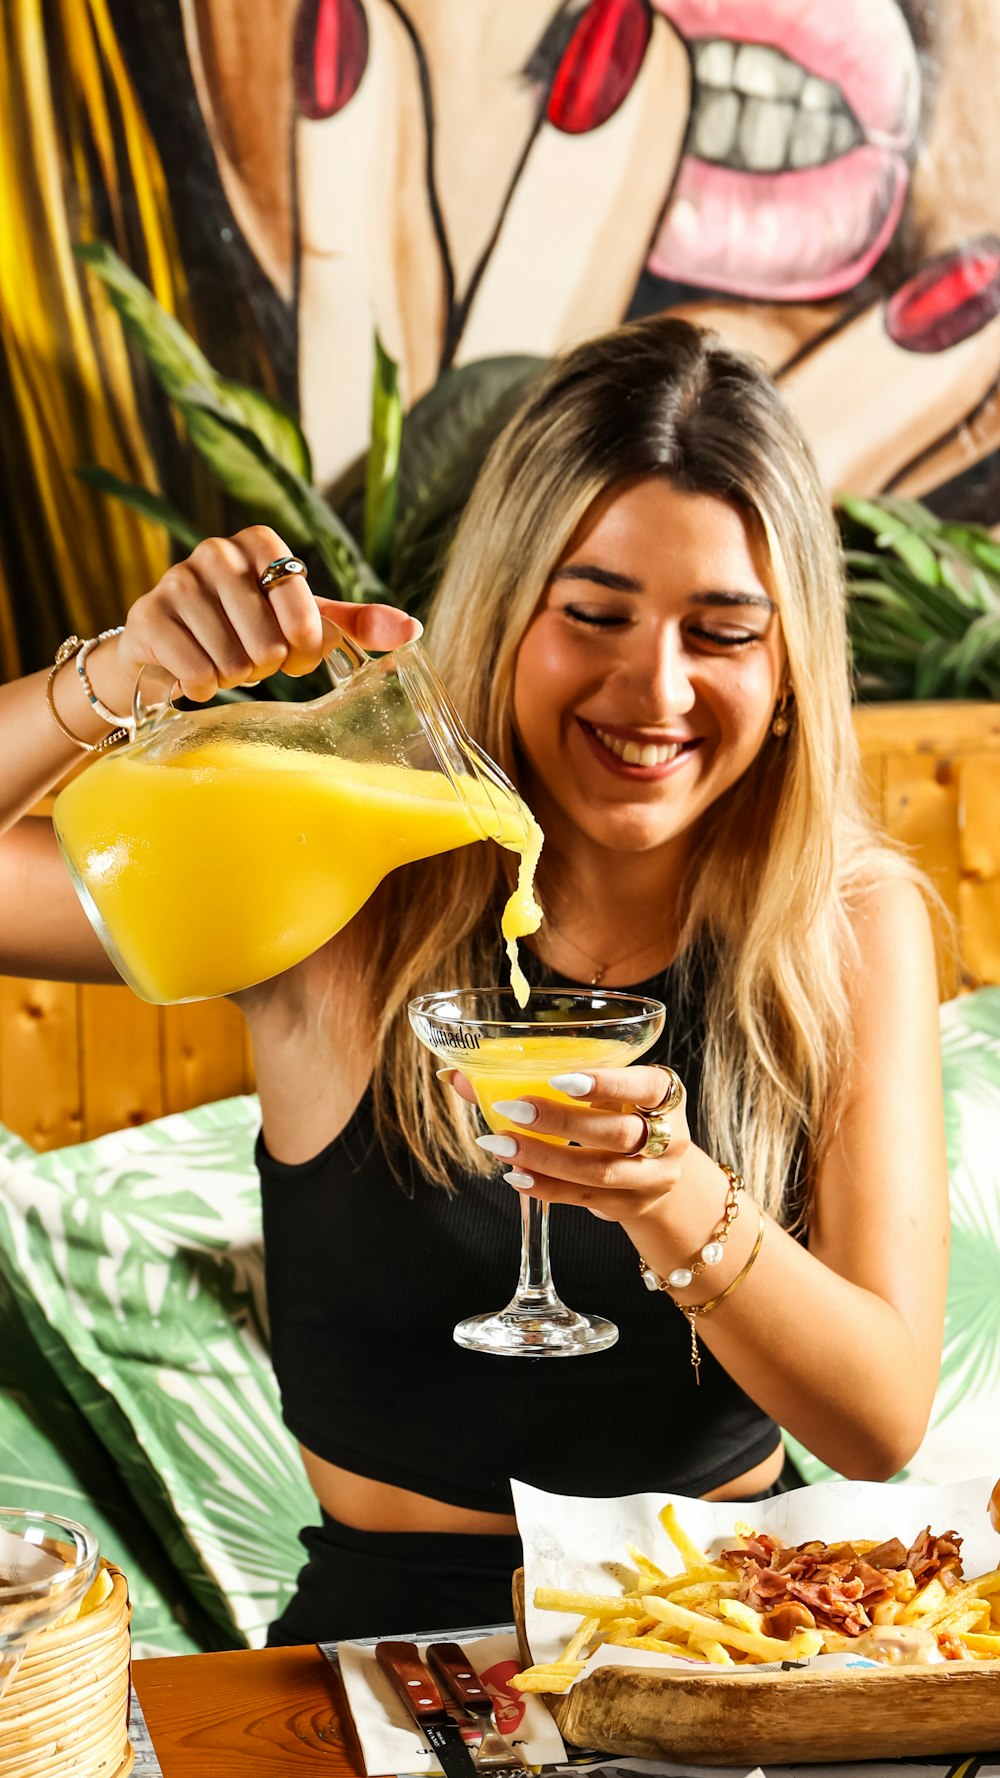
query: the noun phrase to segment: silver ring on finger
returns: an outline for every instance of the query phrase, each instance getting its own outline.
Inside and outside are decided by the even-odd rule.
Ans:
[[[638,1158],[659,1158],[668,1151],[672,1138],[671,1128],[665,1112],[661,1111],[635,1109],[644,1126],[644,1135],[641,1145],[633,1149],[630,1154]]]
[[[667,1087],[661,1100],[654,1106],[636,1106],[635,1108],[639,1115],[649,1118],[651,1114],[663,1113],[674,1110],[681,1104],[684,1094],[684,1088],[681,1079],[673,1069],[665,1065],[661,1065],[661,1071],[667,1076]]]
[[[259,578],[259,586],[266,596],[274,586],[284,579],[307,575],[306,564],[296,556],[287,556],[275,560],[266,567]]]

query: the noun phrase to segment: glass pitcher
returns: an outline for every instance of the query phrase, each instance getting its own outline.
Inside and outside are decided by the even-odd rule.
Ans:
[[[416,641],[374,658],[324,620],[335,640],[326,658],[334,689],[307,704],[235,703],[192,712],[179,712],[169,700],[144,704],[143,681],[158,669],[142,669],[133,702],[130,743],[102,756],[63,790],[54,805],[54,827],[79,897],[116,968],[134,993],[163,1005],[224,995],[263,982],[311,954],[350,920],[390,869],[487,837],[521,852],[534,823],[510,782],[466,732],[435,670]]]

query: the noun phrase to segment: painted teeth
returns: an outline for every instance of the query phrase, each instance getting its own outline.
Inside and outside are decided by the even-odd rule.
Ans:
[[[677,756],[681,749],[679,743],[657,745],[648,743],[642,744],[632,741],[624,741],[594,725],[594,732],[602,743],[626,764],[646,767],[663,764]]]
[[[706,162],[760,173],[809,168],[837,158],[865,140],[862,132],[837,85],[814,76],[772,46],[751,43],[737,44],[724,39],[705,39],[692,45],[696,86],[691,129],[693,153]]]

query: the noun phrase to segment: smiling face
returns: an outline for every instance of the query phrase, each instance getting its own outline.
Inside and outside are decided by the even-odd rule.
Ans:
[[[552,576],[519,647],[514,682],[514,711],[529,796],[548,840],[562,853],[575,848],[581,836],[612,851],[645,852],[686,838],[699,818],[749,767],[768,735],[785,670],[785,651],[770,585],[766,550],[752,521],[721,497],[679,491],[664,479],[650,478],[610,492],[592,507]]]

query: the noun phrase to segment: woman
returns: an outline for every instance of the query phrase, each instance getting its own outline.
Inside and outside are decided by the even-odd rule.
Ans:
[[[463,1076],[445,1093],[405,1023],[406,1001],[424,989],[500,978],[499,916],[511,862],[496,846],[473,846],[394,874],[344,932],[307,962],[240,997],[254,1040],[263,1127],[259,1149],[275,1371],[323,1513],[296,1596],[271,1634],[279,1642],[505,1619],[517,1549],[508,1477],[579,1495],[658,1489],[738,1500],[776,1491],[783,1466],[779,1425],[848,1476],[889,1477],[913,1454],[928,1418],[940,1357],[948,1230],[933,955],[927,916],[911,870],[873,832],[862,808],[851,728],[842,579],[835,530],[808,453],[773,387],[753,364],[682,322],[650,319],[581,346],[556,362],[494,447],[465,516],[428,626],[427,641],[476,736],[517,781],[546,834],[539,888],[547,914],[528,959],[534,982],[641,986],[668,1006],[661,1045],[632,1069],[575,1079],[578,1108],[524,1099],[507,1110],[523,1135],[475,1140]],[[314,603],[301,577],[284,576],[263,595],[260,574],[288,548],[271,530],[203,543],[130,610],[124,631],[88,653],[92,689],[111,711],[124,710],[140,664],[159,662],[193,699],[278,669],[303,673],[320,658],[322,607],[365,645],[388,649],[414,633],[401,613]],[[578,1365],[506,1363],[456,1348],[450,1332],[460,1316],[507,1300],[523,1192],[565,1207],[553,1220],[555,1266],[566,1300],[598,1307],[621,1327],[619,1345]],[[16,830],[2,849],[3,969],[112,980],[46,831]],[[66,770],[74,751],[45,709],[45,674],[2,693],[11,819]],[[86,742],[104,734],[68,664],[51,681],[55,717]],[[687,1088],[662,1151],[662,1106],[673,1098],[668,1062]]]

